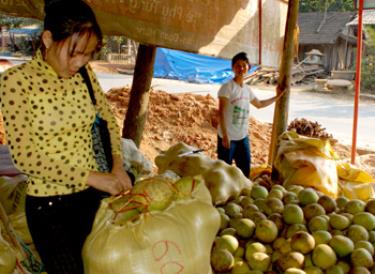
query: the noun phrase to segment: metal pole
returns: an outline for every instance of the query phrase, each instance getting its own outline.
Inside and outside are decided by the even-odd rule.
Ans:
[[[262,7],[262,0],[258,0],[258,25],[259,23],[258,30],[258,42],[259,46],[258,55],[258,64],[261,65],[262,63],[262,12],[263,14]]]
[[[358,118],[359,98],[360,92],[361,72],[362,50],[362,28],[363,6],[363,0],[359,0],[358,18],[358,22],[357,45],[357,53],[356,70],[355,89],[354,108],[353,121],[352,142],[351,159],[351,163],[355,165],[356,150],[357,142],[357,138]]]

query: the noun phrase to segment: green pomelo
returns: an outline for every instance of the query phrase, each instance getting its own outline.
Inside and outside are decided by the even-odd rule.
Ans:
[[[253,204],[253,199],[251,197],[245,196],[241,199],[240,204],[240,205],[243,209],[243,210],[247,208],[251,207],[255,204]]]
[[[313,266],[309,266],[305,268],[304,269],[305,273],[308,274],[324,274],[324,273],[319,267]]]
[[[286,232],[284,229],[285,236],[286,238],[290,238],[297,232],[302,231],[306,231],[307,233],[307,229],[305,225],[303,224],[292,224],[287,227]]]
[[[236,258],[235,257],[235,262],[233,267],[230,273],[233,274],[246,274],[250,271],[250,267],[249,266],[245,261],[241,260],[236,260]]]
[[[366,212],[358,212],[360,213],[356,213],[353,218],[353,223],[359,225],[363,226],[365,228],[369,231],[374,230],[375,228],[375,217],[372,213]]]
[[[269,255],[265,253],[261,252],[255,252],[250,255],[248,259],[247,257],[247,261],[249,265],[253,270],[257,270],[265,272],[269,267],[271,262],[271,259]]]
[[[308,223],[308,228],[310,232],[318,231],[321,230],[325,230],[325,231],[329,229],[329,223],[325,217],[321,216],[314,216]]]
[[[245,257],[248,261],[248,257],[252,254],[257,252],[261,252],[266,253],[267,249],[266,250],[266,246],[259,242],[252,242],[254,243],[250,243],[246,244]]]
[[[349,227],[346,233],[347,237],[349,237],[354,243],[358,241],[363,241],[361,240],[368,241],[369,239],[369,234],[367,230],[363,227],[359,225],[355,225],[356,224],[349,226]]]
[[[303,209],[304,216],[306,220],[310,220],[312,218],[316,216],[325,215],[325,210],[320,204],[316,203],[309,203],[311,204],[307,204]]]
[[[258,198],[254,200],[254,203],[262,213],[266,213],[267,209],[268,211],[268,206],[266,204],[266,199],[262,198]]]
[[[271,191],[274,190],[278,190],[282,191],[283,195],[284,194],[288,191],[280,184],[274,184],[271,189]]]
[[[291,238],[291,248],[295,251],[301,252],[302,254],[306,254],[310,252],[314,249],[315,245],[315,240],[313,236],[308,233],[304,231],[297,231]]]
[[[298,204],[298,197],[296,193],[292,192],[287,192],[284,196],[282,200],[284,204],[284,205],[289,204]]]
[[[224,206],[225,212],[228,216],[233,218],[234,217],[239,216],[242,212],[242,207],[239,205],[233,202],[229,202]]]
[[[233,256],[228,250],[224,249],[213,249],[212,253],[211,254],[211,265],[215,271],[220,272],[230,271],[234,266],[235,261]]]
[[[353,267],[350,272],[350,274],[370,274],[374,272],[370,272],[366,267]]]
[[[216,208],[220,215],[221,214],[225,214],[225,209],[221,207],[216,207]]]
[[[337,208],[340,210],[344,210],[345,207],[349,200],[349,199],[344,196],[341,196],[337,198],[336,201]]]
[[[337,265],[334,265],[330,267],[325,271],[325,274],[345,274],[343,270]]]
[[[364,248],[357,248],[352,252],[351,257],[350,255],[352,265],[356,267],[362,267],[371,268],[373,265],[373,258],[371,254]]]
[[[343,271],[344,274],[345,272],[345,274],[349,272],[351,267],[349,263],[349,262],[343,260],[339,260],[341,261],[338,261],[336,265],[340,267]]]
[[[282,215],[279,213],[274,213],[272,214],[267,218],[271,221],[275,223],[278,229],[278,231],[282,231],[284,227],[284,224]]]
[[[316,191],[312,188],[305,188],[298,193],[298,199],[300,204],[302,205],[306,205],[311,203],[315,203],[318,201],[319,197]]]
[[[285,254],[276,261],[277,267],[283,272],[290,268],[295,268],[302,269],[302,268],[304,264],[304,256],[302,253],[298,252],[290,252],[286,254]]]
[[[220,225],[220,229],[225,229],[227,227],[230,220],[229,216],[224,213],[220,213],[220,221],[221,219]]]
[[[356,242],[354,247],[356,248],[354,249],[359,248],[365,248],[373,257],[374,255],[374,248],[373,244],[368,241],[360,241]]]
[[[301,191],[305,188],[303,186],[299,185],[290,185],[286,187],[286,189],[288,192],[292,192],[298,195],[300,191]]]
[[[221,249],[225,249],[229,251],[229,252],[233,254],[237,249],[239,247],[239,243],[237,239],[237,238],[232,235],[224,235],[217,237],[215,240],[215,248]]]
[[[248,216],[244,216],[245,218],[249,218],[250,219],[257,225],[260,221],[265,220],[267,219],[266,215],[259,211],[255,211],[257,212],[250,212]]]
[[[255,212],[259,212],[259,211],[258,207],[254,204],[251,204],[244,208],[243,209],[242,213],[243,217],[247,218],[251,213]]]
[[[369,241],[374,244],[375,242],[375,231],[373,230],[374,231],[370,231],[369,234]]]
[[[313,251],[312,259],[314,264],[315,265],[323,269],[327,269],[332,266],[336,264],[337,259],[336,255],[334,251],[329,245],[325,244],[318,244]]]
[[[276,239],[275,240],[272,244],[272,246],[274,250],[278,250],[283,246],[287,244],[288,240],[286,238],[280,237]]]
[[[282,190],[278,189],[276,189],[272,188],[268,195],[268,198],[276,198],[282,200],[284,195],[284,192]]]
[[[314,231],[312,234],[315,240],[315,244],[317,245],[322,244],[326,244],[332,239],[332,235],[327,231],[320,230],[318,231]]]
[[[374,215],[375,215],[375,199],[373,198],[374,199],[370,199],[366,202],[365,211],[366,211]]]
[[[245,248],[241,246],[239,246],[233,255],[234,255],[235,259],[238,258],[243,258],[245,254]]]
[[[355,199],[348,201],[345,206],[344,211],[345,212],[355,215],[356,213],[363,212],[365,209],[366,203],[363,201],[358,199]]]
[[[287,224],[301,224],[304,222],[304,218],[303,211],[298,205],[294,204],[288,204],[284,207],[283,216],[284,222]]]
[[[265,211],[267,215],[271,215],[273,213],[282,213],[284,209],[284,205],[282,201],[281,200],[277,198],[274,198],[270,197],[272,198],[267,198],[265,202],[266,203],[266,207]]]
[[[268,189],[260,185],[256,184],[254,184],[251,190],[250,194],[251,198],[255,199],[262,198],[264,199],[267,198],[268,194]]]
[[[278,234],[278,229],[276,225],[276,224],[269,220],[261,220],[257,225],[255,231],[256,238],[265,243],[270,243],[274,241],[277,238]]]
[[[333,236],[331,240],[329,241],[329,245],[331,246],[338,256],[340,258],[344,257],[348,255],[353,252],[354,248],[354,244],[352,240],[349,238],[345,236],[339,235],[335,235],[337,236]]]
[[[350,223],[349,219],[345,216],[341,214],[332,213],[329,217],[330,217],[329,222],[330,226],[334,229],[341,230],[347,229],[345,228],[349,227]]]
[[[220,231],[220,235],[219,233],[220,236],[225,235],[230,235],[235,236],[236,234],[236,229],[231,227],[228,227]]]
[[[286,274],[306,274],[306,272],[300,269],[296,268],[289,268],[283,273]]]
[[[310,254],[304,254],[305,258],[304,265],[305,268],[309,266],[313,266],[312,257],[312,253],[308,253]]]
[[[344,230],[340,230],[334,229],[335,230],[331,230],[330,232],[332,236],[340,235],[345,236],[345,231]]]
[[[325,210],[326,214],[328,214],[335,211],[337,206],[336,203],[336,201],[330,197],[326,195],[322,195],[318,200],[318,202]]]
[[[249,238],[253,235],[255,228],[255,224],[251,219],[245,218],[241,218],[239,219],[231,219],[230,222],[230,226],[236,229],[237,235],[243,238]]]

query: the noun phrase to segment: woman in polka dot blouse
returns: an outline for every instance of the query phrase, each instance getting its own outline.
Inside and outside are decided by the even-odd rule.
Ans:
[[[3,74],[0,80],[0,95],[1,108],[4,118],[7,137],[14,164],[29,177],[26,200],[26,215],[29,228],[36,248],[49,274],[62,273],[83,273],[81,251],[84,241],[90,230],[101,199],[105,193],[114,195],[131,188],[130,179],[122,167],[119,129],[110,108],[95,76],[88,63],[95,53],[99,50],[102,43],[102,35],[94,14],[88,5],[81,1],[74,1],[73,5],[68,1],[55,1],[47,7],[44,22],[44,30],[41,36],[41,48],[30,62],[11,68]],[[112,173],[100,173],[93,155],[91,130],[97,110],[107,122],[111,136],[112,152],[114,161]],[[82,66],[86,66],[97,102],[94,108],[86,84],[78,71]]]

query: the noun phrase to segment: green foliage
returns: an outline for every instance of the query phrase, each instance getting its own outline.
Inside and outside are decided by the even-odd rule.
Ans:
[[[327,5],[328,11],[354,11],[354,1],[352,0],[301,0],[300,3],[300,12],[308,12],[325,11]]]
[[[375,94],[375,81],[374,77],[375,73],[375,57],[374,55],[370,55],[368,56],[362,60],[361,81],[361,90],[366,93],[370,93]]]
[[[375,26],[366,26],[365,29],[367,38],[366,41],[366,56],[362,59],[361,82],[361,88],[363,92],[375,94],[375,77],[374,79],[375,71]]]

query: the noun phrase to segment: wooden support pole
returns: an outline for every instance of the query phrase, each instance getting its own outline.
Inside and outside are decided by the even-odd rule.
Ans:
[[[282,58],[279,70],[279,75],[277,87],[278,92],[282,92],[285,91],[285,94],[276,102],[275,107],[273,122],[271,142],[268,163],[273,166],[276,154],[278,142],[278,137],[286,130],[288,121],[289,102],[291,74],[294,54],[294,33],[297,29],[296,27],[297,23],[299,4],[299,0],[289,0],[286,25]]]
[[[145,123],[147,119],[151,83],[153,76],[153,68],[155,60],[156,50],[155,46],[144,45],[140,44],[138,50],[134,72],[128,108],[124,122],[122,134],[122,138],[132,139],[139,148],[141,142]]]

